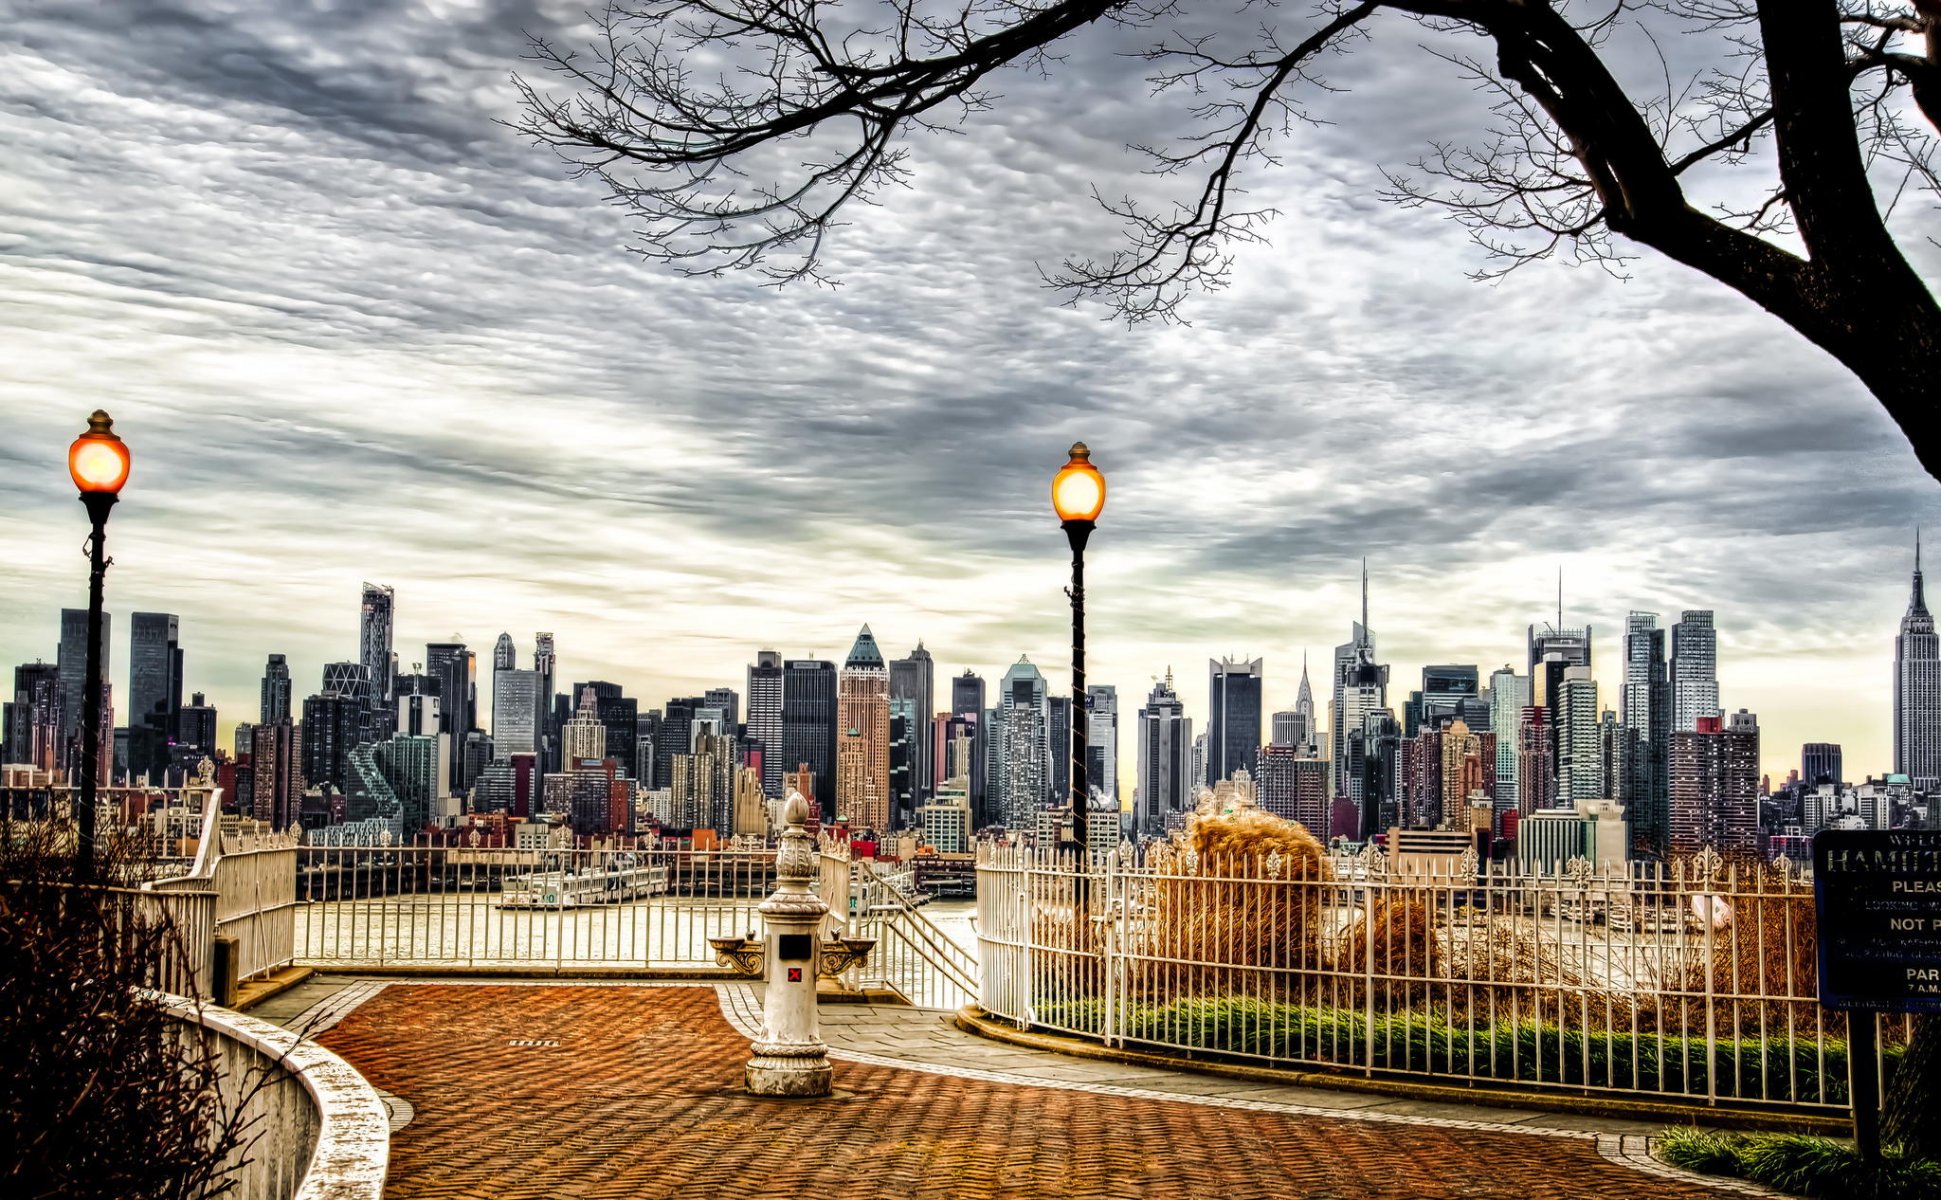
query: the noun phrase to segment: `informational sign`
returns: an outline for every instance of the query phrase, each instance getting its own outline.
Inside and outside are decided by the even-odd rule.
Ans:
[[[1831,1008],[1891,1012],[1941,1012],[1941,832],[1825,830],[1814,836],[1813,846],[1818,938],[1818,984],[1821,1004]]]

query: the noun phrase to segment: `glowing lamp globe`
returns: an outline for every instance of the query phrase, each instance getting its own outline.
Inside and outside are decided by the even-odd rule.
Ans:
[[[71,476],[78,489],[84,494],[117,494],[126,483],[132,460],[127,446],[112,430],[112,420],[105,411],[96,410],[89,419],[89,428],[72,443],[68,456]]]
[[[1052,498],[1055,510],[1062,521],[1094,522],[1104,507],[1107,487],[1103,475],[1091,462],[1089,449],[1082,441],[1071,446],[1069,462],[1053,477]]]

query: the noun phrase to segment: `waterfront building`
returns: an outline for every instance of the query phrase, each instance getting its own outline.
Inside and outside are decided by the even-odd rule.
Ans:
[[[1109,805],[1116,812],[1119,805],[1118,772],[1118,719],[1116,686],[1110,685],[1088,685],[1086,695],[1087,771],[1089,797],[1093,803]]]
[[[1716,632],[1712,610],[1689,610],[1683,612],[1671,629],[1670,662],[1674,731],[1687,732],[1695,730],[1700,716],[1721,715],[1716,668]]]
[[[971,845],[971,810],[966,779],[959,777],[949,777],[937,789],[934,799],[917,809],[917,823],[922,832],[924,843],[941,854],[960,854],[969,852]]]
[[[750,743],[758,743],[763,749],[761,780],[764,794],[771,799],[782,798],[782,776],[786,761],[783,742],[784,675],[781,656],[775,650],[760,650],[754,663],[747,668],[747,691],[748,709],[746,737]]]
[[[992,774],[992,802],[1002,823],[1012,830],[1035,829],[1036,813],[1046,807],[1051,785],[1051,744],[1050,711],[1045,680],[1038,668],[1023,657],[1008,670],[1000,683],[990,739],[995,768]]]
[[[1931,793],[1941,788],[1941,635],[1937,635],[1934,619],[1926,607],[1917,538],[1909,604],[1895,641],[1893,708],[1893,772],[1907,776],[1916,790]]]
[[[1670,785],[1670,849],[1674,854],[1691,853],[1708,846],[1722,853],[1749,855],[1757,852],[1759,785],[1759,731],[1755,715],[1741,709],[1726,720],[1714,715],[1699,716],[1697,730],[1673,732],[1669,757]]]
[[[1209,658],[1209,702],[1206,774],[1202,781],[1210,787],[1242,769],[1251,770],[1262,741],[1263,659],[1242,660]]]
[[[1184,715],[1183,703],[1175,691],[1170,667],[1163,680],[1156,682],[1144,706],[1138,710],[1137,776],[1134,787],[1134,836],[1141,839],[1165,835],[1171,817],[1188,811],[1192,795],[1189,755],[1193,738],[1191,721]]]
[[[914,716],[910,731],[910,743],[914,751],[911,766],[912,797],[916,804],[925,801],[932,795],[934,772],[931,721],[935,710],[935,688],[934,661],[920,639],[917,648],[906,657],[889,663],[891,699],[909,701]]]
[[[362,586],[360,609],[360,660],[370,687],[368,702],[373,709],[389,709],[393,696],[393,680],[397,672],[397,659],[394,649],[393,633],[395,596],[392,587],[365,582]]]

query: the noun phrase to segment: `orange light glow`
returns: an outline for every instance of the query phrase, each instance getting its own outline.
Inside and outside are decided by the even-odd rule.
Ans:
[[[112,420],[105,411],[97,410],[89,419],[89,429],[72,443],[69,453],[70,474],[78,489],[84,493],[117,494],[126,482],[131,467],[131,456],[125,443],[112,432]]]
[[[1095,521],[1104,507],[1106,492],[1105,478],[1090,461],[1089,449],[1082,441],[1072,446],[1068,463],[1057,473],[1052,484],[1052,498],[1055,509],[1062,521]]]

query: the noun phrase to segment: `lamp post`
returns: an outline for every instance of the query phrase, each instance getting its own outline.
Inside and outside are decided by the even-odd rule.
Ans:
[[[1078,869],[1082,876],[1088,845],[1087,819],[1088,811],[1086,692],[1084,665],[1084,618],[1083,551],[1107,497],[1104,477],[1091,462],[1087,444],[1078,441],[1071,447],[1068,463],[1055,475],[1052,485],[1052,503],[1064,527],[1072,553],[1072,581],[1068,591],[1072,609],[1072,694],[1070,782],[1070,802]]]
[[[104,574],[109,561],[104,555],[106,521],[130,472],[131,458],[127,446],[112,431],[112,420],[106,412],[98,409],[89,418],[87,430],[72,443],[68,456],[69,470],[93,526],[89,551],[91,564],[83,711],[83,753],[81,763],[75,870],[76,882],[89,883],[95,875],[95,812],[102,712],[102,665],[100,657]]]

